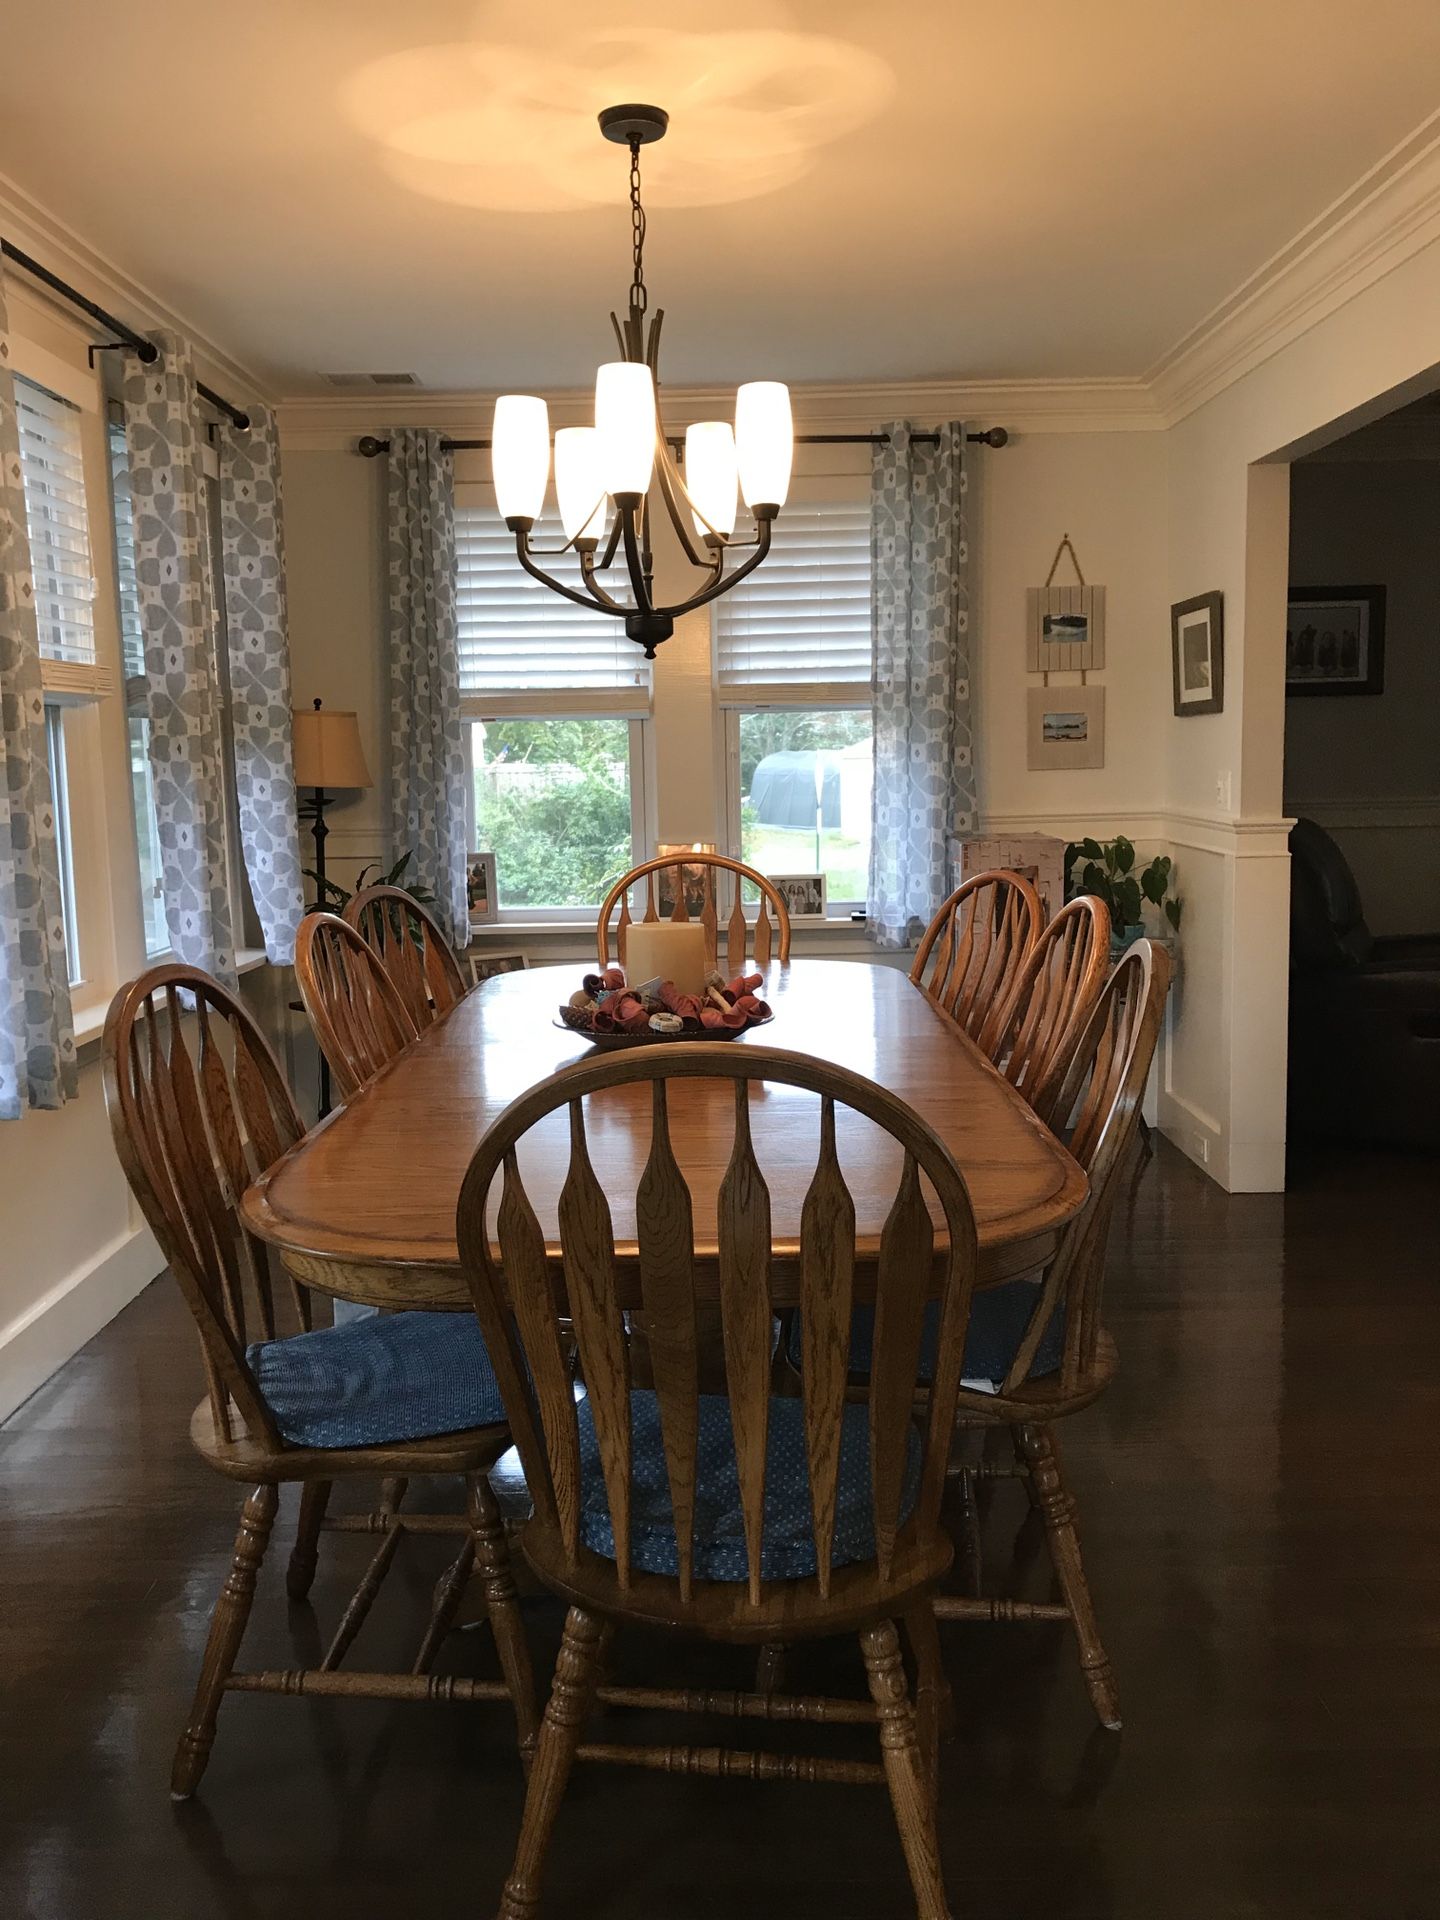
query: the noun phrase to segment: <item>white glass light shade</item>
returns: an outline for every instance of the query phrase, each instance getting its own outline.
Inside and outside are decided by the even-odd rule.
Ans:
[[[601,453],[599,432],[593,427],[557,429],[554,440],[555,484],[560,515],[567,541],[602,539],[605,531],[607,489],[601,474]]]
[[[696,511],[692,515],[696,531],[703,537],[712,531],[728,536],[734,532],[737,508],[737,459],[734,433],[727,422],[708,421],[689,425],[685,437],[685,483]]]
[[[793,457],[793,425],[788,387],[778,382],[752,382],[741,385],[737,392],[735,433],[740,487],[748,507],[766,506],[781,507],[787,498]]]
[[[600,442],[601,479],[610,495],[643,495],[649,490],[655,457],[656,407],[653,379],[649,367],[638,362],[603,363],[597,370],[595,397],[595,426]]]
[[[492,432],[491,462],[498,509],[503,519],[537,521],[543,507],[550,460],[548,409],[543,398],[521,395],[503,395],[496,400]]]

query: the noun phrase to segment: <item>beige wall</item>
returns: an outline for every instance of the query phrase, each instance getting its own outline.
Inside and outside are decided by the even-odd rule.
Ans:
[[[1291,698],[1286,701],[1285,810],[1313,817],[1333,833],[1354,869],[1370,926],[1376,934],[1432,932],[1440,928],[1440,460],[1321,459],[1298,462],[1291,473],[1290,578],[1295,585],[1380,584],[1387,594],[1383,692],[1376,696]]]

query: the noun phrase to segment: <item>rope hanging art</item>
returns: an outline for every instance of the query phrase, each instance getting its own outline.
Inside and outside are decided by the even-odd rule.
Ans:
[[[1041,674],[1047,686],[1050,672],[1080,672],[1082,686],[1087,673],[1104,667],[1105,615],[1105,587],[1087,585],[1075,547],[1067,531],[1061,536],[1043,586],[1027,589],[1027,671]],[[1073,586],[1054,586],[1055,575],[1067,553],[1077,581]]]

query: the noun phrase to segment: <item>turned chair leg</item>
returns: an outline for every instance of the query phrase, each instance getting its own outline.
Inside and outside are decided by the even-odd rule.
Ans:
[[[1076,1633],[1082,1672],[1097,1718],[1106,1729],[1118,1730],[1121,1725],[1117,1688],[1111,1665],[1100,1638],[1095,1611],[1083,1565],[1073,1498],[1065,1484],[1053,1431],[1048,1426],[1025,1423],[1014,1428],[1017,1452],[1029,1467],[1029,1484],[1043,1522],[1054,1569]]]
[[[330,1480],[303,1483],[297,1531],[286,1573],[286,1588],[289,1599],[296,1602],[304,1601],[309,1593],[318,1565],[318,1544],[333,1484]]]
[[[952,1920],[941,1877],[932,1788],[917,1737],[916,1716],[909,1698],[895,1625],[887,1620],[865,1630],[860,1637],[870,1690],[878,1711],[882,1755],[893,1806],[915,1898],[918,1920]]]
[[[231,1568],[215,1607],[188,1723],[180,1738],[172,1766],[171,1795],[179,1801],[191,1797],[208,1761],[225,1684],[233,1668],[250,1613],[257,1577],[270,1536],[279,1493],[273,1484],[256,1486],[244,1503],[235,1543]]]
[[[537,1741],[539,1723],[529,1645],[517,1596],[503,1519],[486,1474],[467,1475],[467,1504],[475,1545],[475,1561],[504,1678],[515,1714],[522,1764],[528,1768]]]
[[[520,1836],[512,1872],[504,1887],[498,1920],[531,1920],[538,1913],[540,1881],[553,1827],[578,1747],[583,1723],[593,1703],[599,1664],[611,1630],[597,1617],[573,1606],[569,1612],[529,1780]]]
[[[905,1615],[904,1624],[916,1666],[915,1711],[918,1741],[931,1779],[932,1796],[938,1792],[941,1736],[953,1733],[955,1720],[953,1695],[943,1666],[937,1622],[932,1602],[928,1599],[911,1608]]]

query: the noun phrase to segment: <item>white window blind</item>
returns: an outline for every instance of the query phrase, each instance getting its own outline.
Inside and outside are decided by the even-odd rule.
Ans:
[[[95,664],[94,583],[89,539],[79,412],[73,406],[17,375],[15,398],[41,657],[85,666]]]
[[[486,716],[602,713],[643,717],[649,710],[650,674],[640,648],[625,636],[623,620],[574,605],[527,575],[516,558],[514,536],[492,506],[459,506],[456,512],[457,608],[460,690],[467,707]],[[553,509],[548,508],[531,535],[535,547],[557,550],[565,540]],[[562,560],[544,559],[539,563],[562,579],[580,584],[573,555]]]
[[[771,551],[752,576],[713,604],[718,680],[722,704],[866,704],[872,673],[870,515],[865,501],[830,501],[787,505],[776,520]]]

